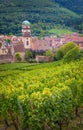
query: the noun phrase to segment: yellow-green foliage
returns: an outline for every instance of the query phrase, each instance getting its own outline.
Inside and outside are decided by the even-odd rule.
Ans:
[[[17,127],[19,127],[19,130],[22,128],[24,130],[28,128],[32,130],[44,130],[44,129],[49,127],[53,130],[59,127],[58,125],[65,122],[69,121],[72,115],[72,112],[77,108],[83,103],[83,84],[82,80],[83,76],[82,77],[83,67],[83,60],[79,60],[81,61],[72,62],[68,64],[67,63],[65,64],[61,62],[41,64],[28,64],[24,63],[20,64],[20,63],[16,64],[0,65],[0,119],[4,121],[6,119],[9,123],[11,118],[12,121],[11,113],[12,111],[12,114],[15,119],[16,122],[18,118],[19,120]]]
[[[52,50],[48,50],[45,52],[45,56],[48,56],[53,57],[54,55]]]
[[[66,43],[65,45],[62,46],[57,50],[57,52],[56,52],[56,59],[59,60],[63,59],[64,57],[68,57],[66,55],[68,55],[69,54],[70,55],[71,52],[71,59],[73,58],[73,59],[76,59],[74,58],[75,55],[74,55],[74,52],[73,51],[75,51],[75,53],[77,56],[79,55],[79,48],[78,45],[76,45],[76,43],[72,42]],[[78,49],[74,49],[74,48],[78,48]],[[78,51],[76,52],[76,50]],[[72,54],[71,51],[72,51]],[[74,50],[73,50],[74,49]],[[77,54],[76,53],[77,53]]]
[[[21,61],[22,59],[20,53],[16,53],[15,56],[15,57],[17,61]]]
[[[77,59],[80,51],[79,47],[74,47],[73,49],[69,50],[65,56],[64,55],[64,60],[65,62],[69,62]]]

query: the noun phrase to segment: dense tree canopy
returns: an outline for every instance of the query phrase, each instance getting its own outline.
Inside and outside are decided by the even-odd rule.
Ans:
[[[59,25],[63,26],[63,25],[71,27],[73,29],[81,30],[79,28],[80,28],[82,21],[82,16],[77,14],[79,13],[77,12],[73,12],[74,5],[71,6],[72,9],[69,10],[68,7],[69,7],[71,2],[68,1],[66,5],[65,6],[60,3],[60,2],[56,0],[57,1],[47,0],[35,0],[35,2],[33,2],[33,0],[14,0],[0,0],[0,33],[3,34],[8,34],[12,33],[16,35],[21,35],[21,25],[24,20],[29,20],[31,22],[32,26],[32,34],[35,35],[41,35],[39,34],[45,35],[49,35],[49,30],[55,27],[55,25],[59,24]],[[82,9],[79,7],[83,7],[81,6],[82,1],[80,4],[74,2],[75,6],[76,4],[76,10],[78,6],[79,10],[80,9],[80,13],[82,13]],[[78,27],[77,26],[78,24]]]
[[[63,59],[64,57],[64,61],[71,61],[76,59],[81,56],[78,55],[81,55],[80,52],[79,46],[75,43],[74,42],[70,42],[62,46],[57,50],[56,55],[56,59],[59,60]]]

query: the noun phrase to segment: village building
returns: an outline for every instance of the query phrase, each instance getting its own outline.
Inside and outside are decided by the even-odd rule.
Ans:
[[[39,40],[37,36],[33,37],[31,35],[31,29],[30,22],[28,21],[23,21],[22,26],[22,36],[19,37],[15,36],[9,36],[1,35],[0,38],[0,63],[11,62],[15,62],[16,58],[15,57],[16,53],[18,53],[19,52],[22,58],[22,60],[24,60],[25,52],[28,50],[32,50],[34,52],[39,52],[43,51],[44,52],[48,50],[54,50],[52,51],[56,52],[58,48],[64,44],[65,44],[72,41],[79,45],[82,50],[83,48],[83,37],[82,37],[77,34],[65,35],[61,37],[54,36],[50,36],[44,37],[40,39]],[[43,58],[44,60],[44,57],[38,57],[37,55],[36,59],[38,60],[39,58],[41,59]]]

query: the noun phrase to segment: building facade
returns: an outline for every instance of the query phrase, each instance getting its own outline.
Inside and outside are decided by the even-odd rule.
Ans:
[[[1,35],[0,38],[0,62],[3,63],[7,61],[10,62],[14,62],[16,60],[15,55],[19,52],[22,58],[22,61],[23,59],[24,61],[25,53],[27,50],[32,50],[34,52],[39,52],[43,51],[44,52],[48,50],[54,50],[52,51],[56,52],[58,48],[65,44],[69,42],[74,42],[78,45],[79,45],[82,50],[83,48],[83,37],[78,34],[65,35],[61,37],[54,36],[50,36],[44,37],[40,39],[39,40],[37,36],[33,37],[31,35],[31,25],[29,21],[26,20],[22,22],[22,36],[19,37],[15,36],[7,36]],[[35,57],[39,60],[40,57]],[[41,59],[44,59],[44,57],[42,58],[41,56]]]

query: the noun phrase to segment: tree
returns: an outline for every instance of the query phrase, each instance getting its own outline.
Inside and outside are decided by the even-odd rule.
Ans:
[[[63,46],[63,52],[65,56],[67,52],[75,47],[79,46],[75,43],[73,42],[69,42]]]
[[[63,59],[63,58],[68,52],[69,51],[74,48],[79,46],[77,44],[73,42],[70,42],[62,46],[57,50],[56,55],[56,59],[59,60]]]
[[[79,59],[83,58],[83,50],[80,50],[78,57],[78,59]]]
[[[74,48],[68,51],[64,57],[64,60],[65,62],[69,62],[77,59],[79,54],[80,49],[78,48],[80,47],[74,47]]]
[[[62,48],[59,48],[57,52],[56,53],[56,57],[55,55],[56,60],[61,60],[63,57],[64,56]]]
[[[29,50],[25,52],[25,60],[28,61],[33,57],[33,55],[31,51],[32,50]]]
[[[10,39],[6,39],[5,41],[10,44],[11,40]]]
[[[22,61],[22,59],[20,53],[16,53],[15,56],[18,62],[19,60],[19,62]]]
[[[45,56],[48,56],[53,57],[54,55],[52,50],[48,50],[45,52]]]

